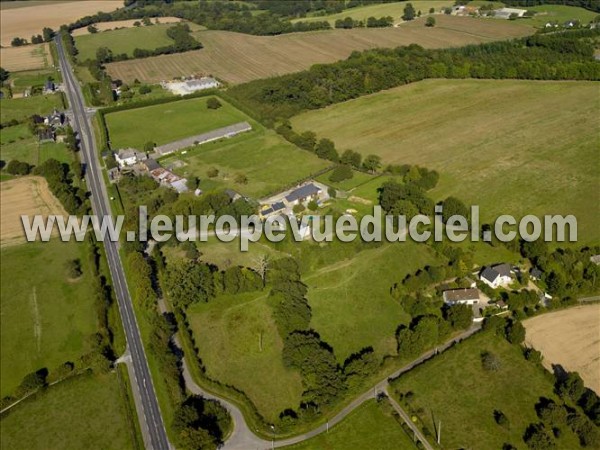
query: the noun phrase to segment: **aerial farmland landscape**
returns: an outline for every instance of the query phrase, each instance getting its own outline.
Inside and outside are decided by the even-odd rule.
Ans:
[[[0,445],[1,449],[240,450],[585,449],[600,449],[600,2],[593,0],[88,0],[0,0]]]

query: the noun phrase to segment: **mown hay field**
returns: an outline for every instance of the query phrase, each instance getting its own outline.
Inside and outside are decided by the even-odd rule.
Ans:
[[[562,366],[565,370],[579,372],[586,386],[600,394],[600,304],[591,304],[538,316],[523,322],[526,328],[526,344],[533,347],[542,352],[544,359],[543,364],[551,371],[554,364]]]
[[[95,14],[100,11],[108,12],[123,7],[123,0],[89,0],[85,1],[67,2],[62,3],[52,2],[37,2],[29,6],[7,9],[3,8],[0,20],[0,38],[2,46],[9,47],[13,38],[20,37],[29,40],[32,35],[41,34],[43,27],[49,27],[57,30],[61,25],[70,23],[82,17]]]
[[[455,47],[523,36],[531,33],[531,29],[506,21],[496,21],[439,15],[436,28],[424,28],[424,18],[396,27],[381,29],[369,29],[335,30],[289,34],[277,36],[256,36],[224,31],[199,31],[193,34],[203,45],[203,49],[180,54],[164,55],[132,61],[115,62],[107,65],[108,73],[114,78],[130,83],[136,79],[148,82],[157,82],[191,74],[210,74],[233,84],[304,70],[315,64],[328,63],[347,58],[353,51],[381,47],[395,47],[415,43],[427,48]]]
[[[10,72],[14,72],[47,68],[51,62],[49,54],[49,43],[37,44],[28,46],[0,48],[0,59],[2,62],[2,67]]]
[[[479,205],[483,224],[502,214],[524,215],[574,214],[578,221],[578,241],[584,243],[597,242],[600,237],[597,221],[600,210],[600,188],[597,175],[599,168],[598,152],[600,124],[598,120],[598,85],[590,82],[552,82],[499,80],[427,80],[302,114],[291,119],[297,132],[311,130],[334,141],[339,151],[352,149],[364,154],[378,154],[385,164],[416,164],[438,170],[441,176],[439,184],[431,194],[439,200],[453,194],[468,204]]]
[[[0,242],[2,246],[26,242],[22,226],[21,215],[33,216],[40,213],[44,218],[51,214],[67,215],[60,203],[49,190],[45,179],[41,177],[22,177],[0,183],[0,196],[1,202],[0,214],[1,222]]]

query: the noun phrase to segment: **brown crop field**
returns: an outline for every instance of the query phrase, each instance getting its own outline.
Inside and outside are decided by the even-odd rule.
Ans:
[[[509,21],[498,21],[438,15],[438,25],[433,28],[424,27],[423,18],[397,27],[381,29],[365,28],[288,34],[277,36],[255,36],[223,31],[198,31],[193,35],[204,45],[203,49],[189,52],[107,64],[108,73],[114,78],[129,82],[137,79],[149,82],[157,82],[195,73],[212,75],[233,84],[304,70],[317,63],[328,63],[347,58],[353,51],[381,47],[391,48],[415,43],[427,48],[437,48],[459,46],[512,38],[531,34],[532,29]]]
[[[131,20],[126,20],[106,22],[100,22],[95,24],[95,27],[100,31],[105,31],[117,29],[122,28],[129,28],[133,27],[135,22],[140,22],[140,19],[129,19]],[[180,22],[182,19],[175,17],[162,17],[150,19],[155,23],[158,19],[158,23],[165,24]],[[75,37],[90,34],[87,28],[88,27],[84,27],[73,30],[72,35]]]
[[[49,66],[50,60],[48,43],[32,45],[17,47],[4,47],[0,49],[0,61],[2,61],[2,67],[11,72],[41,69]]]
[[[526,344],[533,347],[542,352],[544,359],[544,366],[551,370],[553,364],[558,364],[568,371],[578,371],[587,386],[600,395],[600,304],[591,304],[542,315],[527,320],[523,322],[526,329]]]
[[[0,243],[2,247],[15,244],[24,243],[25,239],[20,216],[23,214],[31,216],[40,214],[46,217],[50,214],[66,214],[61,204],[50,192],[45,179],[41,177],[24,177],[0,183]]]
[[[67,24],[85,16],[94,14],[100,11],[108,12],[123,7],[123,0],[90,0],[84,1],[59,3],[50,2],[42,4],[38,3],[34,5],[8,9],[3,9],[0,18],[1,25],[0,38],[2,46],[10,46],[11,40],[15,37],[20,37],[29,40],[32,35],[41,34],[42,28],[47,27],[57,29],[63,24]]]

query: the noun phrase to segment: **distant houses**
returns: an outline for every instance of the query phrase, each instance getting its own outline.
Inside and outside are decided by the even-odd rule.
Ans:
[[[495,289],[502,286],[508,286],[512,282],[512,278],[511,274],[512,270],[510,264],[505,263],[483,268],[479,276],[480,280],[492,288]]]

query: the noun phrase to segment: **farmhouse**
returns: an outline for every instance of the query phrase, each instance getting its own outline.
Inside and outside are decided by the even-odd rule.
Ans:
[[[176,95],[187,95],[199,91],[209,89],[217,88],[221,85],[217,80],[211,77],[203,77],[199,78],[193,78],[188,80],[182,81],[167,82],[161,83],[162,87],[172,92]]]
[[[44,124],[45,124],[54,128],[58,128],[63,126],[68,125],[68,120],[64,113],[60,112],[55,108],[52,113],[44,119]]]
[[[464,289],[457,289],[447,290],[443,292],[443,299],[446,304],[451,305],[471,305],[478,304],[480,300],[480,294],[478,289],[474,288],[466,288]]]
[[[44,85],[44,89],[43,90],[44,94],[54,93],[56,89],[56,87],[53,81],[51,80],[47,80]]]
[[[512,281],[510,264],[504,263],[493,266],[484,268],[480,273],[480,280],[487,284],[489,286],[495,289],[501,286],[509,284]]]
[[[141,162],[142,167],[148,172],[150,172],[161,167],[160,165],[155,159],[151,158],[147,158],[147,159]]]
[[[532,280],[540,280],[543,274],[541,270],[535,267],[533,267],[530,271],[530,276]]]
[[[155,151],[158,155],[163,156],[194,145],[199,145],[225,138],[229,138],[241,133],[252,130],[251,125],[247,122],[241,122],[236,124],[221,128],[199,135],[193,136],[156,147]]]
[[[115,159],[121,168],[122,167],[131,166],[139,162],[146,160],[147,158],[146,154],[138,151],[132,148],[127,148],[125,149],[120,149],[115,155]]]
[[[322,189],[312,183],[310,183],[296,189],[290,193],[285,197],[285,201],[290,205],[294,206],[309,201],[314,200],[316,201],[321,193],[322,193]]]
[[[54,142],[55,140],[55,132],[50,128],[43,128],[39,130],[38,131],[37,135],[40,143],[50,142]]]

